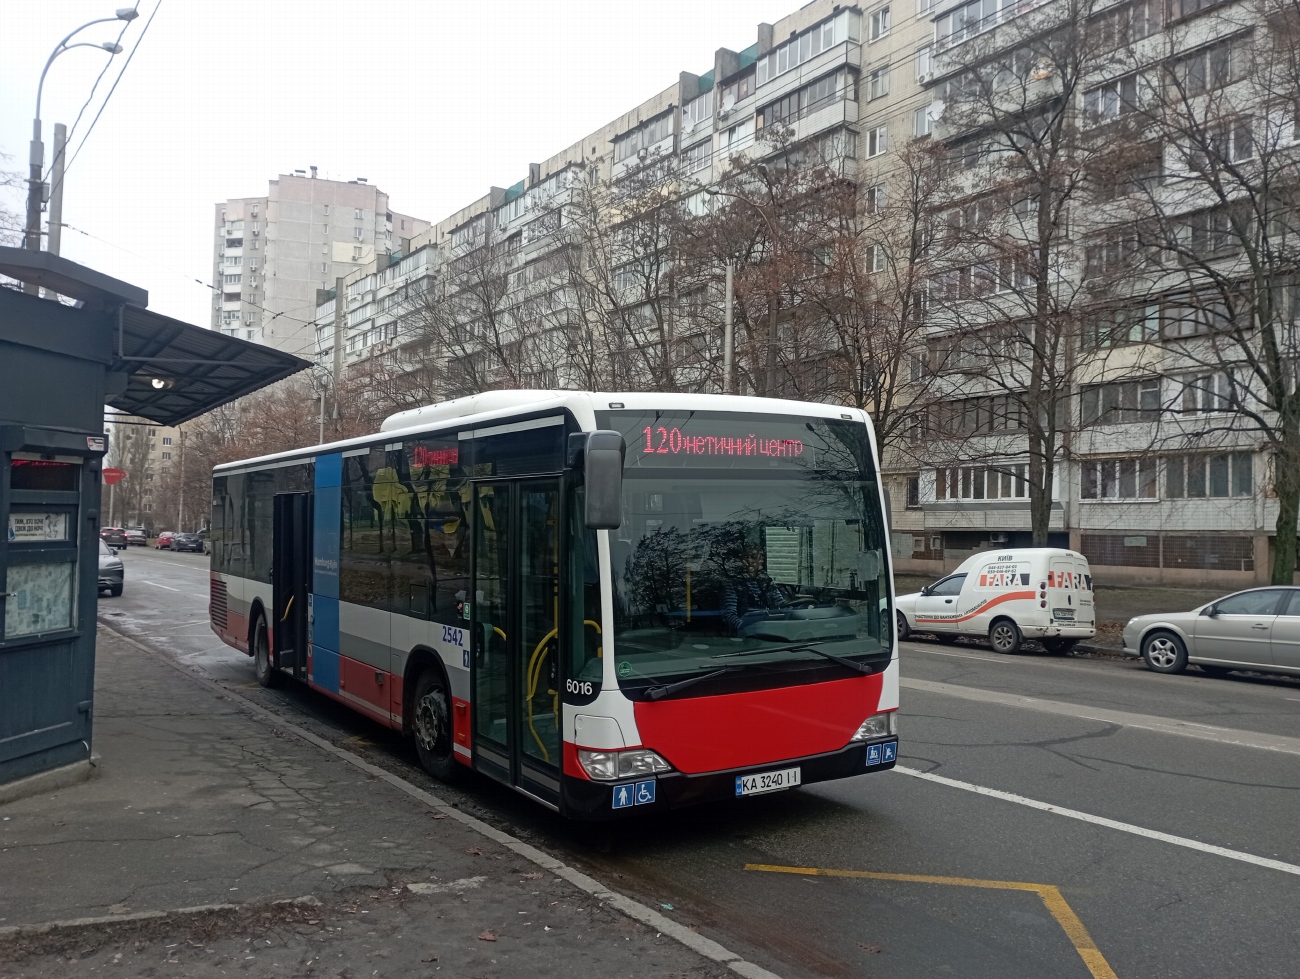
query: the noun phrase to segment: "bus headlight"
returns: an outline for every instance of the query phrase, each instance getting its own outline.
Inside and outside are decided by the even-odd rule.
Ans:
[[[872,715],[865,720],[849,741],[866,741],[874,738],[897,735],[897,711],[891,711]]]
[[[653,751],[646,749],[633,749],[621,751],[598,751],[578,749],[578,760],[586,773],[592,780],[611,780],[670,771],[671,767],[663,758]]]

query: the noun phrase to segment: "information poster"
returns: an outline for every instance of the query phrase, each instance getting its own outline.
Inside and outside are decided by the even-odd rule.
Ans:
[[[8,542],[17,543],[35,541],[63,541],[68,539],[68,514],[64,512],[25,512],[15,513],[11,512],[9,516],[8,533]]]

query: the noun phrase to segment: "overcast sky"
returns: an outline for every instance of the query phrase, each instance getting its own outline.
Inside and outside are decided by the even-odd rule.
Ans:
[[[322,176],[344,180],[362,176],[389,194],[393,208],[435,221],[485,194],[490,185],[508,186],[526,176],[528,163],[541,161],[672,84],[680,71],[709,71],[716,47],[739,49],[754,43],[757,26],[797,10],[799,0],[670,0],[633,4],[610,0],[543,2],[341,2],[337,0],[139,0],[140,17],[127,27],[120,56],[81,47],[59,56],[47,75],[41,111],[49,167],[55,121],[71,126],[105,62],[111,62],[93,101],[71,138],[72,154],[156,7],[157,14],[65,181],[64,222],[94,237],[65,228],[62,255],[149,290],[151,309],[200,325],[209,323],[210,281],[212,204],[230,197],[262,195],[275,175],[316,164]],[[57,0],[6,5],[0,41],[0,152],[10,157],[3,168],[25,172],[38,79],[47,56],[68,32],[133,0]],[[121,23],[91,26],[74,41],[116,40]],[[23,211],[21,196],[7,200],[11,210]]]

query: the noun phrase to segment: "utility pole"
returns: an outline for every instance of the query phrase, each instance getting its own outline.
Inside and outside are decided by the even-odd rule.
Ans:
[[[184,476],[184,431],[180,429],[179,464],[179,483],[178,514],[177,525],[178,529],[183,529],[184,525],[184,493],[185,489]]]
[[[336,277],[335,294],[332,370],[332,382],[337,392],[343,366],[343,341],[346,323],[346,307],[344,281],[344,276]]]
[[[67,128],[63,123],[56,123],[54,129],[54,153],[51,171],[50,194],[48,216],[48,251],[54,255],[60,255],[62,220],[63,183],[65,163]]]
[[[734,325],[733,321],[734,299],[734,264],[732,259],[728,256],[725,267],[724,337],[724,365],[723,394],[734,394]]]

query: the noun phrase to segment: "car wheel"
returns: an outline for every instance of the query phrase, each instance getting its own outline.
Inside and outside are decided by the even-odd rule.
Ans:
[[[1142,656],[1149,669],[1158,673],[1171,674],[1183,673],[1187,665],[1187,652],[1184,642],[1176,635],[1167,631],[1156,631],[1144,637],[1141,648]]]
[[[435,668],[424,669],[417,682],[413,702],[413,732],[420,761],[425,770],[441,781],[451,782],[461,774],[462,767],[454,757],[451,704],[445,680],[441,672]]]
[[[948,633],[935,633],[935,637],[939,643],[946,645],[951,645],[957,642],[959,635]]]
[[[994,651],[1006,654],[1015,654],[1020,650],[1022,639],[1021,631],[1013,620],[1003,618],[996,621],[991,625],[988,635],[988,640]]]
[[[123,593],[123,585],[119,584],[120,585],[110,586],[109,593],[111,597],[120,597]]]
[[[270,659],[269,638],[264,617],[259,613],[256,617],[253,630],[254,663],[257,682],[263,687],[268,688],[276,686],[279,679],[279,674],[272,666]]]
[[[1065,655],[1071,652],[1077,644],[1078,640],[1074,639],[1061,639],[1043,639],[1041,642],[1044,648],[1049,654],[1058,655]]]
[[[896,615],[897,627],[896,625],[897,639],[901,642],[910,640],[911,630],[905,615],[900,611]]]

